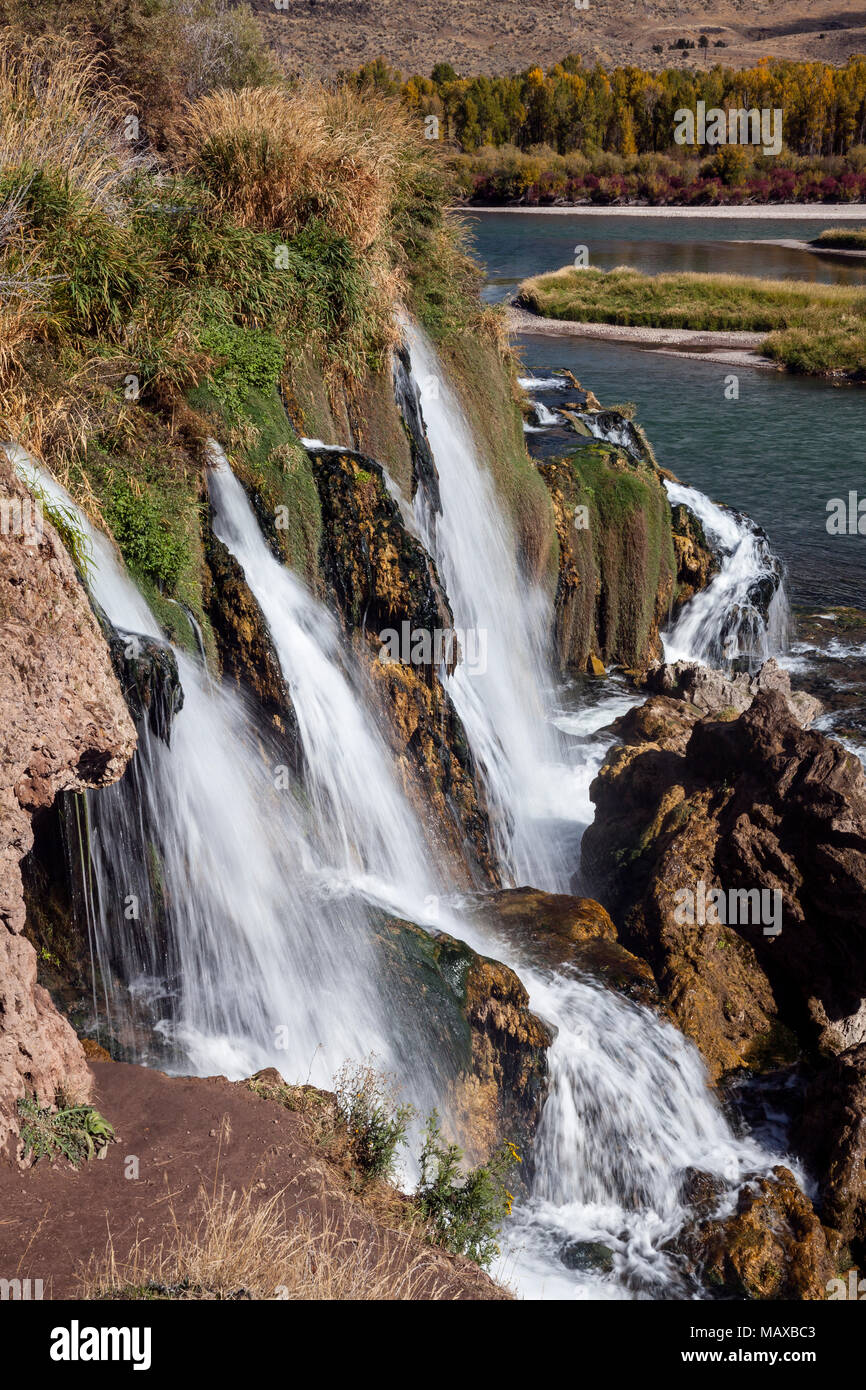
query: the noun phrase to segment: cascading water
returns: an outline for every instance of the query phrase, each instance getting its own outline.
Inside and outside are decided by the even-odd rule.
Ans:
[[[419,904],[432,889],[419,825],[399,787],[390,754],[369,713],[341,667],[345,658],[335,621],[289,569],[277,561],[267,545],[243,489],[218,446],[212,444],[209,483],[215,533],[237,560],[266,620],[298,722],[307,772],[307,786],[315,802],[317,829],[329,844],[329,861],[357,885],[363,881],[371,893],[393,903],[396,887],[399,905]]]
[[[675,1262],[660,1249],[688,1217],[680,1195],[684,1170],[693,1167],[713,1174],[735,1190],[749,1171],[766,1169],[773,1160],[757,1144],[736,1140],[708,1088],[702,1059],[687,1039],[645,1010],[573,973],[558,975],[536,970],[503,935],[479,935],[460,921],[447,929],[515,967],[528,988],[532,1007],[557,1029],[549,1054],[550,1088],[534,1148],[535,1176],[531,1198],[520,1206],[507,1239],[507,1268],[525,1294],[552,1297],[682,1296],[686,1286]],[[520,881],[559,889],[563,872],[550,851],[555,839],[542,819],[546,805],[537,782],[549,777],[560,748],[537,734],[550,717],[550,678],[544,664],[542,635],[549,619],[538,596],[521,583],[512,536],[462,414],[430,345],[413,325],[405,326],[414,379],[438,382],[436,393],[417,393],[438,476],[439,508],[433,509],[420,486],[415,510],[459,625],[486,624],[491,635],[490,683],[476,687],[459,673],[448,685],[500,817],[499,851]],[[594,739],[585,767],[566,770],[572,818],[587,823],[583,802],[608,740],[598,738],[598,728],[632,699],[619,694],[597,718],[580,720],[580,733]],[[610,1252],[611,1266],[605,1277],[580,1268],[587,1243],[601,1244]],[[576,733],[574,716],[564,732]]]
[[[572,820],[571,777],[562,740],[553,724],[552,681],[546,658],[550,608],[542,592],[519,575],[515,539],[497,501],[492,479],[479,462],[471,432],[429,342],[414,324],[404,324],[416,394],[438,476],[438,496],[434,498],[422,477],[415,498],[417,525],[449,598],[457,628],[476,637],[476,646],[488,652],[485,670],[462,663],[444,681],[466,731],[486,790],[498,860],[511,882],[565,892],[570,882],[567,828]],[[418,382],[436,382],[436,390],[422,391]]]
[[[215,531],[235,553],[268,623],[297,714],[312,813],[274,785],[274,756],[241,700],[212,682],[190,657],[176,653],[186,701],[174,723],[170,747],[143,728],[139,753],[121,783],[90,797],[100,956],[133,983],[163,1015],[181,1067],[240,1076],[270,1062],[297,1080],[310,1074],[324,1084],[343,1059],[374,1051],[397,1066],[414,1099],[443,1104],[449,1061],[425,1044],[418,1010],[394,1008],[387,1028],[370,948],[367,902],[372,899],[422,921],[421,897],[440,880],[365,700],[331,617],[270,553],[240,486],[221,457],[210,475]],[[688,1166],[714,1174],[735,1190],[745,1174],[777,1160],[734,1137],[707,1086],[702,1061],[686,1039],[647,1011],[573,973],[555,974],[532,967],[506,937],[462,917],[458,898],[440,916],[439,926],[519,970],[533,1006],[557,1031],[549,1054],[550,1088],[536,1143],[534,1191],[519,1207],[506,1236],[506,1274],[528,1297],[694,1296],[662,1246],[682,1225],[681,1179]],[[416,513],[436,552],[458,623],[490,625],[490,683],[483,693],[453,681],[451,688],[498,812],[500,850],[515,877],[529,883],[560,887],[562,853],[551,854],[549,803],[544,786],[560,750],[552,725],[541,637],[545,614],[516,574],[513,540],[458,409],[446,388],[428,424],[442,490],[441,512],[421,501]],[[104,538],[87,528],[94,554],[93,595],[117,625],[158,637],[158,625]],[[606,708],[567,730],[595,764],[603,751]],[[567,768],[574,820],[582,816],[588,775]],[[606,1246],[611,1266],[603,1273],[583,1267],[586,1242]],[[443,381],[435,359],[416,334],[412,366],[425,361]],[[131,893],[143,903],[140,923],[125,921],[121,906]],[[290,1036],[284,1051],[274,1039],[281,1026]]]
[[[210,679],[203,668],[178,649],[176,655],[185,701],[174,722],[170,748],[142,725],[138,753],[119,784],[88,796],[91,858],[96,886],[92,914],[102,978],[129,987],[161,1034],[177,1069],[241,1077],[272,1064],[288,1075],[327,1084],[345,1059],[375,1052],[388,1064],[392,1059],[372,954],[366,904],[334,886],[330,864],[285,781],[284,750],[267,744],[242,700]],[[49,475],[39,472],[39,485],[74,514],[91,547],[88,583],[94,598],[117,629],[161,639],[159,625],[111,546]],[[134,1032],[119,988],[107,999],[119,1032],[134,1056],[152,1060],[154,1051]]]
[[[756,670],[769,656],[778,656],[787,649],[789,613],[780,562],[772,552],[767,535],[747,517],[717,505],[698,490],[668,481],[664,482],[672,506],[683,504],[697,517],[721,564],[717,575],[683,609],[673,627],[663,635],[665,658],[668,662],[687,660],[721,668],[739,661]]]

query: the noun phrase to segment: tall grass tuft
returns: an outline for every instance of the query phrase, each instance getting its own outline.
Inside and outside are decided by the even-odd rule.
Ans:
[[[447,1298],[441,1261],[410,1233],[357,1234],[348,1219],[343,1223],[327,1213],[317,1220],[307,1212],[288,1209],[283,1192],[265,1200],[249,1191],[230,1191],[221,1183],[211,1193],[202,1188],[193,1220],[182,1225],[177,1219],[159,1245],[140,1238],[125,1257],[119,1258],[110,1240],[105,1254],[81,1273],[81,1296],[91,1299],[251,1299],[369,1301]]]
[[[0,43],[0,172],[5,176],[12,170],[52,170],[71,186],[85,194],[90,204],[118,216],[124,208],[122,189],[143,161],[125,137],[124,118],[130,107],[123,90],[107,82],[103,60],[67,34]]]

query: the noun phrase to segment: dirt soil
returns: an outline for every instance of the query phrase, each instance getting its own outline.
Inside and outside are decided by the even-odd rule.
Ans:
[[[288,71],[328,75],[380,56],[405,73],[428,75],[436,62],[449,61],[461,75],[519,70],[537,63],[548,66],[575,52],[608,65],[630,62],[647,68],[712,66],[717,61],[733,67],[749,66],[764,57],[844,63],[851,53],[866,53],[866,4],[861,0],[718,0],[710,5],[697,0],[585,0],[585,6],[573,0],[502,0],[494,7],[477,0],[414,0],[412,7],[397,7],[392,0],[279,0],[287,6],[279,10],[274,0],[251,0]],[[707,50],[670,50],[679,37],[697,42],[701,32],[710,40]]]
[[[172,1078],[155,1070],[114,1062],[92,1063],[96,1086],[95,1104],[116,1128],[119,1142],[110,1146],[105,1159],[92,1161],[75,1172],[66,1161],[43,1161],[26,1171],[0,1160],[0,1278],[42,1279],[45,1298],[74,1298],[79,1292],[78,1270],[94,1255],[103,1256],[110,1233],[118,1258],[124,1258],[138,1236],[158,1244],[177,1220],[182,1226],[192,1215],[202,1184],[212,1191],[216,1174],[230,1190],[254,1189],[265,1200],[284,1190],[289,1219],[304,1213],[315,1223],[325,1220],[353,1239],[393,1253],[398,1274],[406,1243],[354,1197],[341,1170],[315,1147],[302,1115],[255,1095],[243,1082],[232,1083],[223,1078]],[[448,1299],[496,1299],[509,1296],[472,1262],[423,1246],[429,1261],[429,1286]],[[133,1181],[125,1176],[126,1158],[132,1154],[139,1159],[139,1178]]]

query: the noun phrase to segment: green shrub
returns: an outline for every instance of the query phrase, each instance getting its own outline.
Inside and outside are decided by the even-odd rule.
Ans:
[[[500,1253],[497,1237],[504,1219],[512,1212],[513,1195],[508,1189],[509,1176],[520,1159],[516,1147],[511,1143],[504,1143],[485,1164],[464,1172],[461,1168],[463,1155],[458,1146],[443,1141],[436,1111],[427,1120],[421,1158],[421,1176],[414,1200],[418,1210],[427,1225],[431,1241],[456,1254],[464,1255],[485,1267]]]
[[[336,1110],[337,1120],[346,1128],[352,1159],[364,1181],[376,1178],[387,1180],[393,1173],[398,1149],[405,1143],[408,1124],[413,1113],[412,1106],[398,1103],[394,1087],[388,1078],[377,1072],[370,1061],[358,1064],[346,1063],[335,1079]]]
[[[115,1130],[94,1107],[88,1104],[69,1106],[62,1093],[58,1092],[54,1106],[40,1107],[35,1096],[19,1099],[17,1109],[21,1121],[20,1134],[26,1156],[32,1154],[34,1162],[45,1156],[51,1161],[58,1156],[64,1156],[75,1166],[103,1154],[109,1144],[115,1141]]]
[[[114,481],[110,498],[109,513],[112,530],[129,568],[170,590],[176,587],[185,559],[183,541],[166,527],[164,511],[146,492],[135,495],[127,478],[122,477]]]

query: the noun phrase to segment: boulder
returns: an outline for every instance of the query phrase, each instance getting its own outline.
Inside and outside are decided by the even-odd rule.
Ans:
[[[735,1210],[729,1215],[701,1220],[683,1233],[676,1242],[676,1249],[685,1258],[699,1278],[712,1290],[723,1297],[758,1300],[791,1300],[820,1301],[827,1297],[827,1285],[837,1271],[828,1236],[809,1201],[788,1169],[779,1165],[768,1177],[756,1176],[739,1190]]]
[[[860,762],[835,741],[801,727],[781,689],[760,689],[744,714],[695,717],[696,706],[658,696],[624,719],[628,744],[612,751],[590,791],[598,812],[583,841],[583,872],[616,921],[624,944],[649,961],[675,1022],[700,1046],[715,1078],[744,1065],[762,1069],[793,1059],[800,1047],[840,1053],[866,1039],[866,922],[861,911],[866,884],[866,782]]]

